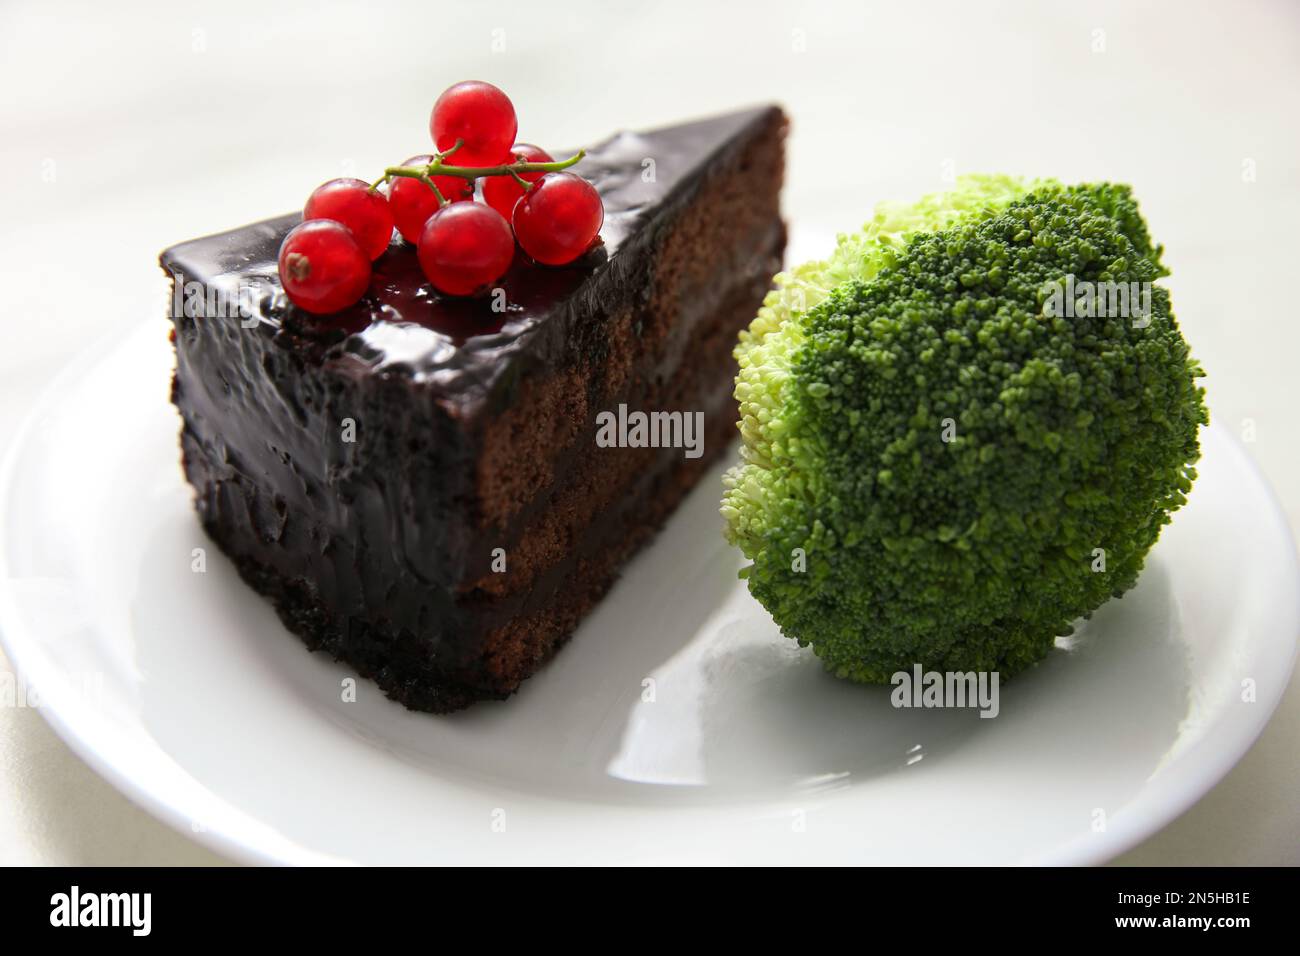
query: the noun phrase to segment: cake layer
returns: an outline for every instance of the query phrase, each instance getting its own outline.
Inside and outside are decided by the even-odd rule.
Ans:
[[[557,651],[583,617],[613,585],[624,562],[654,534],[704,472],[730,445],[735,428],[730,391],[713,400],[706,412],[705,453],[700,459],[685,459],[678,449],[654,449],[654,465],[643,470],[637,483],[623,489],[558,562],[551,564],[527,589],[498,597],[479,590],[446,604],[443,617],[417,635],[397,630],[383,617],[345,617],[316,588],[258,561],[258,543],[227,526],[218,532],[242,577],[257,590],[272,599],[284,623],[314,650],[323,650],[352,666],[360,676],[374,680],[388,696],[413,709],[445,714],[481,700],[507,698]],[[440,644],[441,653],[427,653],[429,642],[447,634],[456,640]],[[753,316],[753,302],[735,313],[742,323]],[[713,369],[724,376],[733,370],[729,358]],[[191,480],[200,479],[201,464],[191,472]]]
[[[357,307],[322,320],[283,305],[274,275],[274,253],[294,216],[169,249],[162,260],[178,282],[199,281],[206,290],[253,289],[256,308],[246,315],[219,315],[205,305],[175,318],[178,364],[173,397],[182,413],[184,462],[205,527],[254,587],[271,597],[287,624],[307,642],[346,660],[408,706],[441,711],[509,693],[548,656],[733,434],[731,346],[764,295],[785,243],[778,209],[784,117],[769,107],[648,134],[621,134],[593,150],[582,172],[595,182],[607,207],[605,247],[575,269],[543,269],[518,260],[503,283],[508,309],[494,313],[486,301],[450,301],[429,294],[410,250],[397,244],[377,262],[372,290]],[[617,406],[705,414],[704,455],[689,460],[682,449],[598,448],[594,440],[596,415]],[[505,572],[490,566],[497,547],[505,552]]]
[[[608,396],[589,411],[576,441],[564,460],[556,463],[557,478],[520,513],[504,535],[485,534],[468,555],[466,581],[457,589],[462,592],[477,591],[494,595],[508,594],[531,585],[537,576],[561,560],[581,541],[585,529],[621,498],[636,495],[641,477],[656,474],[684,457],[686,449],[600,447],[595,438],[599,413],[615,414],[620,405],[630,411],[673,411],[704,414],[704,434],[721,434],[724,446],[734,437],[735,411],[731,390],[736,371],[732,353],[738,329],[750,320],[769,287],[770,270],[761,277],[742,277],[729,286],[725,300],[712,306],[706,322],[692,324],[691,362],[680,365],[675,376],[640,377],[621,392]],[[778,268],[785,235],[780,230],[768,240],[766,251],[755,259],[773,271]],[[492,568],[492,552],[500,546],[510,556],[504,573]],[[703,453],[711,457],[718,450],[708,440],[702,442]],[[730,428],[714,429],[718,417]]]

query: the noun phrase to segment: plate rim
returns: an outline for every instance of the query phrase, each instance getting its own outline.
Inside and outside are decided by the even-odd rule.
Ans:
[[[67,747],[96,773],[134,805],[177,832],[226,859],[251,865],[283,865],[288,861],[235,834],[219,830],[195,830],[191,824],[193,817],[130,775],[93,745],[90,735],[54,707],[42,703],[34,709]],[[136,322],[130,329],[107,332],[80,348],[42,387],[13,434],[0,462],[0,529],[7,526],[8,505],[23,456],[39,421],[59,404],[61,394],[88,369],[143,340],[144,332],[152,325],[162,334],[168,326],[155,318]],[[0,542],[0,646],[16,676],[29,685],[42,686],[43,681],[34,681],[28,676],[33,665],[26,649],[31,648],[35,657],[35,642],[25,636],[14,637],[16,616],[5,546]]]
[[[1103,840],[1085,834],[1034,853],[1018,862],[1025,865],[1095,865],[1112,859],[1163,829],[1197,803],[1234,768],[1254,744],[1272,718],[1293,677],[1300,638],[1300,562],[1294,531],[1273,487],[1234,433],[1212,422],[1208,426],[1229,445],[1259,487],[1275,527],[1288,546],[1292,607],[1277,609],[1280,616],[1289,610],[1292,623],[1284,662],[1285,678],[1261,691],[1252,719],[1229,723],[1218,721],[1176,761],[1184,765],[1177,776],[1153,775],[1138,796],[1110,818]],[[256,865],[310,865],[351,863],[289,840],[277,850],[252,839],[245,829],[222,826],[194,829],[195,815],[146,781],[138,780],[99,745],[95,735],[78,721],[85,717],[74,705],[62,711],[43,702],[34,708],[74,754],[135,805],[178,832],[230,861]],[[105,335],[83,348],[44,386],[14,432],[0,464],[0,527],[4,529],[15,482],[39,421],[58,407],[69,385],[86,371],[126,350],[142,347],[150,327],[160,335],[170,326],[153,318]],[[19,629],[5,547],[0,542],[0,643],[17,677],[36,686],[50,686],[47,680],[59,676],[54,666],[37,681],[30,675],[43,672],[39,641]],[[212,793],[212,798],[236,815],[260,822],[240,807]]]

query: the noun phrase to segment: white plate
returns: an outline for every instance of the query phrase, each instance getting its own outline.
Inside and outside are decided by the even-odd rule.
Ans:
[[[1255,740],[1288,683],[1300,621],[1295,548],[1271,493],[1239,447],[1218,428],[1204,432],[1201,474],[1188,505],[1167,529],[1135,591],[1101,609],[1075,644],[1002,688],[1000,717],[982,721],[974,711],[893,710],[887,690],[840,683],[780,634],[735,578],[740,559],[720,539],[718,472],[706,479],[556,659],[512,700],[442,718],[406,712],[362,680],[355,703],[340,699],[347,668],[305,650],[201,532],[178,467],[177,418],[166,400],[171,353],[162,324],[136,330],[107,354],[84,358],[64,375],[14,445],[0,483],[0,625],[6,651],[60,735],[98,771],[153,813],[232,858],[265,862],[678,862],[1083,863],[1114,856],[1183,811],[1222,776]],[[192,571],[194,548],[206,548],[206,572]],[[654,701],[642,700],[646,679],[654,679]]]

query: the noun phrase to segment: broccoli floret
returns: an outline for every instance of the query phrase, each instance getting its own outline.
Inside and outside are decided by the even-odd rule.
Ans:
[[[1152,283],[1167,274],[1128,186],[1106,184],[1071,185],[1000,177],[968,177],[953,191],[906,206],[881,206],[862,232],[841,238],[832,258],[785,273],[736,349],[743,463],[728,472],[722,509],[729,538],[751,561],[741,575],[787,636],[811,647],[835,675],[880,683],[916,663],[940,671],[997,670],[1007,677],[1041,659],[1075,621],[1134,585],[1149,549],[1192,485],[1200,425],[1208,421],[1197,365],[1171,313],[1168,291]],[[1115,300],[1066,304],[1054,291],[1118,287],[1149,293],[1117,311]]]

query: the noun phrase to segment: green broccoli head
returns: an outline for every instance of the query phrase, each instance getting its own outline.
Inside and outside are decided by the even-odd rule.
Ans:
[[[1041,659],[1073,622],[1132,587],[1159,532],[1190,489],[1205,410],[1198,367],[1171,314],[1168,292],[1152,283],[1167,273],[1127,186],[968,176],[953,191],[908,206],[882,205],[861,233],[841,237],[832,258],[783,274],[736,350],[743,463],[728,472],[723,510],[728,536],[752,563],[741,574],[787,636],[812,647],[834,674],[880,683],[916,663],[937,671],[998,670],[1006,677]]]

